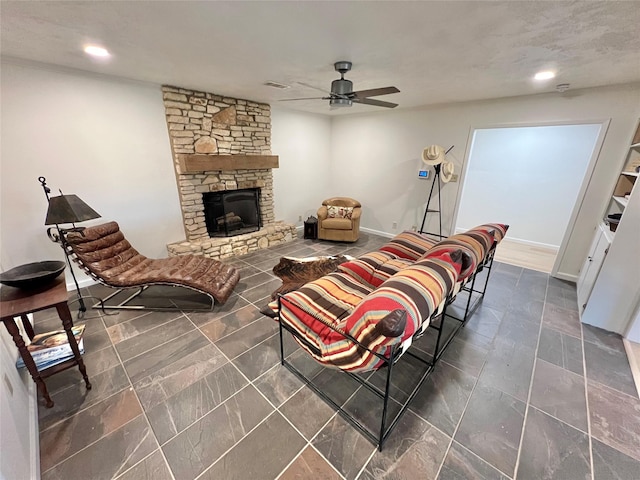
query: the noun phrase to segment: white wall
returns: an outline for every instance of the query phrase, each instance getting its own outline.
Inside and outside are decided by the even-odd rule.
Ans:
[[[552,122],[582,123],[611,118],[611,122],[565,254],[558,272],[569,276],[577,274],[588,249],[596,226],[602,216],[623,161],[629,139],[640,115],[640,85],[632,85],[573,91],[563,95],[554,93],[497,100],[444,105],[418,109],[379,112],[367,115],[336,117],[332,123],[332,169],[334,181],[330,192],[353,196],[363,203],[363,226],[392,233],[392,222],[398,222],[398,231],[420,223],[428,195],[429,182],[416,178],[422,148],[431,144],[440,144],[446,148],[456,145],[447,159],[455,161],[457,171],[461,173],[470,134],[474,128]],[[460,183],[448,183],[443,190],[443,219],[445,234],[450,231],[458,190]],[[486,221],[509,222],[509,218],[497,218],[490,212],[486,212]],[[436,215],[430,215],[431,225],[435,225]]]
[[[496,218],[510,218],[509,238],[554,247],[560,247],[596,144],[601,124],[587,124],[507,128],[479,129],[474,132],[456,222],[456,231],[464,231],[482,223],[487,211],[493,212]]]
[[[14,367],[18,354],[16,346],[5,328],[1,326],[0,338],[0,479],[33,479],[40,478],[39,463],[39,444],[37,410],[37,401],[35,384],[24,368],[20,372]]]
[[[102,215],[102,219],[84,223],[83,226],[116,220],[128,239],[141,253],[151,257],[167,257],[166,244],[184,238],[176,185],[160,87],[152,85],[123,81],[109,77],[4,62],[1,71],[2,119],[0,173],[0,260],[3,269],[34,261],[64,258],[61,249],[46,238],[44,222],[48,203],[36,178],[45,176],[54,196],[60,188],[65,193],[74,193]]]
[[[294,224],[303,225],[298,219],[301,215],[304,222],[309,215],[316,216],[322,201],[330,196],[331,174],[330,148],[331,136],[331,117],[275,108],[272,108],[271,114],[272,122],[272,152],[279,157],[279,168],[274,170],[274,193],[276,218]]]

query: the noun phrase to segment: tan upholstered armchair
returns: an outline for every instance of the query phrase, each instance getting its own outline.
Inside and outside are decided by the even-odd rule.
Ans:
[[[322,206],[318,211],[318,239],[337,241],[352,242],[358,241],[359,236],[359,230],[361,211],[361,204],[356,200],[346,197],[334,197],[323,201]]]

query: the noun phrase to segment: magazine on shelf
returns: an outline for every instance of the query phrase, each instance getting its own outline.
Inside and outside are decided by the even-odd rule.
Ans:
[[[70,354],[60,353],[58,356],[36,360],[34,360],[37,368],[40,371],[68,360],[74,358],[73,352],[69,349]],[[85,353],[84,346],[84,339],[80,339],[78,345],[81,356]],[[20,356],[16,364],[18,368],[22,368],[26,366]]]
[[[66,330],[57,330],[35,335],[31,342],[27,347],[34,361],[38,367],[44,364],[51,364],[52,361],[59,360],[55,363],[60,363],[61,359],[67,359],[72,357],[73,353],[68,341]],[[85,324],[80,324],[71,328],[81,353],[84,353],[82,337],[85,329]],[[16,364],[20,368],[25,366],[23,359],[19,357]]]

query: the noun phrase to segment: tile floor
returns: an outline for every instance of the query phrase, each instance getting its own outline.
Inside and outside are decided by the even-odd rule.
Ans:
[[[270,271],[281,256],[347,253],[356,256],[379,247],[386,239],[365,234],[356,245],[300,240],[233,260],[244,277],[227,303],[207,313],[188,311],[201,299],[168,287],[149,294],[144,301],[161,305],[173,299],[185,310],[173,312],[121,311],[118,315],[102,316],[92,310],[85,336],[85,363],[94,389],[86,391],[76,368],[52,377],[47,381],[55,406],[51,409],[39,406],[42,479],[287,479],[302,478],[325,479],[543,479],[640,479],[640,404],[620,337],[579,323],[574,286],[534,271],[496,262],[482,305],[451,345],[380,452],[280,364],[277,324],[258,312],[281,282]],[[376,415],[368,393],[340,372],[323,371],[315,378],[351,411]],[[393,398],[406,399],[406,380],[416,367],[406,354],[401,361]],[[288,339],[285,352],[310,372],[317,367]],[[36,316],[36,331],[55,329],[59,320],[43,312]],[[95,285],[90,293],[104,296],[108,289]]]

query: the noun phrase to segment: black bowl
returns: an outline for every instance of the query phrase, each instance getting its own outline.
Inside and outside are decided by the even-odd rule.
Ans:
[[[64,271],[66,264],[62,261],[42,261],[14,267],[14,268],[0,274],[0,283],[13,287],[24,289],[33,289],[38,288],[50,283]]]

